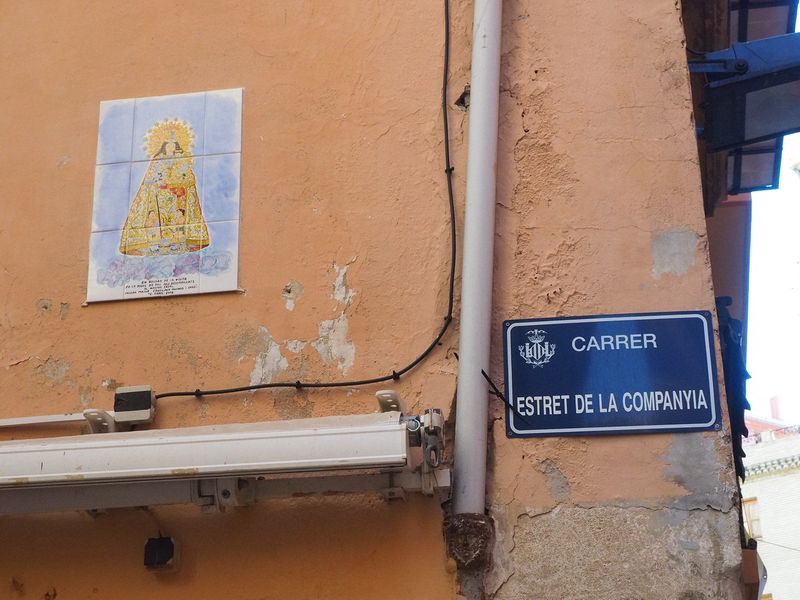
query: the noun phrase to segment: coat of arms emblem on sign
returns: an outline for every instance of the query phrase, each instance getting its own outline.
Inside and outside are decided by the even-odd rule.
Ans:
[[[537,329],[525,332],[529,342],[518,346],[520,356],[524,359],[527,364],[533,365],[533,367],[540,367],[549,362],[555,353],[556,345],[549,342],[545,341],[546,331]]]

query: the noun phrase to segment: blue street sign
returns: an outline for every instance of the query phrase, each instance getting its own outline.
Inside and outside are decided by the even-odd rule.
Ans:
[[[519,437],[700,431],[719,429],[720,413],[711,314],[707,312],[676,312],[506,321],[504,328],[504,355],[507,405],[506,412],[507,436]]]

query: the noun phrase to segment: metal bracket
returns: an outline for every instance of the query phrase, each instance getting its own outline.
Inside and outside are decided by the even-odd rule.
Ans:
[[[0,419],[0,428],[9,428],[61,424],[78,423],[84,422],[85,418],[83,413],[67,413],[63,414],[45,415],[39,416],[19,417]]]
[[[422,444],[422,424],[418,417],[414,416],[415,417],[401,417],[401,422],[405,422],[406,428],[409,447],[420,447]]]
[[[200,506],[202,512],[207,513],[219,512],[219,507],[217,502],[216,485],[216,481],[212,479],[203,479],[192,482],[191,491],[191,501],[196,505]]]
[[[423,460],[417,469],[420,477],[421,487],[421,492],[426,495],[433,495],[436,488],[441,487],[441,483],[437,481],[436,470],[440,468],[444,444],[442,431],[444,424],[444,419],[441,409],[428,409],[419,417],[402,417],[406,424],[409,446],[422,447]]]
[[[740,75],[746,73],[749,69],[749,65],[747,61],[743,59],[700,59],[688,61],[688,65],[690,73],[703,73],[712,74],[716,73],[721,74]]]
[[[117,425],[113,415],[98,409],[85,409],[83,415],[89,425],[92,433],[108,433],[117,431]]]
[[[91,433],[104,433],[129,430],[132,425],[151,423],[154,417],[155,406],[154,395],[148,386],[133,386],[135,387],[118,388],[115,394],[115,410],[105,411],[98,409],[87,409],[82,412],[0,419],[0,428],[6,428],[36,426],[88,422]]]
[[[422,489],[422,494],[432,496],[437,486],[436,471],[441,465],[441,459],[444,446],[442,431],[444,424],[444,418],[441,409],[426,409],[421,418],[421,431],[423,454],[423,461],[420,469]]]
[[[196,481],[192,488],[192,499],[193,503],[200,506],[203,512],[224,512],[227,508],[250,505],[256,501],[256,480],[252,478],[234,478],[201,479]]]
[[[394,487],[390,488],[385,488],[382,492],[384,499],[389,500],[399,500],[406,501],[406,494],[404,489],[400,487]]]
[[[402,412],[401,400],[399,394],[393,390],[380,390],[375,394],[378,401],[381,412]]]
[[[441,455],[443,448],[442,430],[444,423],[444,419],[440,409],[427,409],[422,416],[422,436],[424,460],[427,465],[434,469],[440,466],[441,459]]]
[[[255,502],[255,480],[251,478],[222,478],[216,480],[216,501],[221,510],[231,507],[243,506],[251,504]]]

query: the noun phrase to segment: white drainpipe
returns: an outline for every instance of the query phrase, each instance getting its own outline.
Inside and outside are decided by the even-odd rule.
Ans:
[[[472,47],[472,68],[470,92],[465,220],[464,229],[460,329],[460,345],[455,440],[455,475],[453,489],[454,514],[484,513],[485,505],[488,412],[487,384],[480,371],[489,371],[495,209],[502,0],[475,0]]]

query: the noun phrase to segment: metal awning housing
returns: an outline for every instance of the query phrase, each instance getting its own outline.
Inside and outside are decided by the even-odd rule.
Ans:
[[[406,492],[420,492],[430,496],[437,490],[449,490],[450,470],[440,465],[443,418],[441,412],[431,408],[419,417],[405,417],[398,411],[270,422],[103,433],[0,442],[0,515],[190,503],[212,510],[252,503],[258,498],[292,497],[315,494],[381,492],[388,498],[403,497]],[[418,451],[413,460],[411,454],[414,446],[422,446],[426,452]]]
[[[402,467],[407,464],[408,452],[406,426],[400,422],[400,412],[342,416],[284,421],[110,433],[0,442],[0,488],[20,486],[154,480],[182,477],[212,477],[341,469]]]

